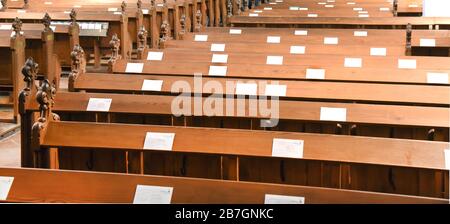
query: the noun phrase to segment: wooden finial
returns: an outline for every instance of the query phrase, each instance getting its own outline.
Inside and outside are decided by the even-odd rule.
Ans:
[[[142,25],[138,33],[138,50],[137,48],[138,54],[138,59],[143,59],[143,55],[147,46],[147,40],[148,32],[143,25]]]
[[[168,39],[169,41],[169,32],[170,26],[167,20],[166,20],[162,23],[161,28],[160,32],[161,34],[161,35],[159,43],[159,47],[162,49],[165,48],[165,44]]]
[[[22,22],[17,16],[13,22],[12,26],[14,31],[14,35],[16,36],[20,36],[21,34]]]
[[[242,5],[241,4],[241,0],[237,0],[237,14],[240,15],[242,11],[241,12]]]
[[[143,1],[139,0],[137,2],[137,9],[140,10],[142,9],[142,2]]]
[[[249,7],[248,9],[248,0],[243,0],[244,7],[243,5],[244,11],[248,11]]]
[[[39,105],[39,109],[40,113],[39,121],[44,122],[45,122],[47,117],[48,117],[48,113],[51,103],[50,97],[52,93],[50,82],[49,83],[48,79],[43,79],[45,80],[42,80],[38,88],[38,90],[36,94],[36,99]]]
[[[21,72],[24,77],[24,79],[23,79],[26,83],[25,91],[30,91],[33,83],[37,75],[39,68],[37,63],[35,63],[33,58],[31,57],[29,57],[26,61],[24,66],[22,68]]]
[[[42,22],[44,26],[44,31],[47,32],[50,30],[51,18],[48,13],[46,13],[42,20]]]
[[[155,0],[151,0],[151,7],[154,8],[155,6]]]
[[[194,32],[200,32],[202,29],[201,19],[202,15],[200,10],[197,10],[196,17],[196,23],[195,27]]]
[[[409,56],[411,55],[412,47],[411,41],[412,39],[412,26],[409,22],[406,27],[406,44],[405,48],[406,46],[405,52],[406,50],[405,54]]]
[[[85,72],[84,55],[84,51],[80,45],[76,43],[73,50],[70,55],[71,59],[71,72],[69,75],[69,91],[74,91],[74,83],[76,79],[77,79],[79,75]]]
[[[232,16],[232,1],[231,0],[227,0],[227,16],[230,17]]]
[[[183,14],[180,19],[180,23],[181,27],[179,34],[179,39],[182,40],[184,39],[186,24],[186,16],[187,15]]]
[[[70,13],[71,22],[72,24],[76,24],[77,17],[76,19],[77,16],[77,13],[75,9],[73,8]]]
[[[398,0],[394,0],[393,3],[393,15],[396,16],[398,15]]]
[[[126,9],[127,5],[125,1],[122,1],[121,8],[121,12],[124,13]]]
[[[113,34],[111,41],[110,40],[109,45],[111,48],[112,54],[111,52],[111,57],[108,62],[108,64],[110,72],[112,72],[112,66],[114,65],[115,61],[120,59],[121,57],[119,53],[120,45],[120,39],[119,39],[117,34]]]
[[[2,9],[3,10],[7,9],[7,0],[0,0],[0,2],[2,6],[1,10]]]

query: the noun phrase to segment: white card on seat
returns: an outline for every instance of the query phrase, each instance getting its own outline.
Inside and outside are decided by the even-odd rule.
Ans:
[[[227,63],[228,55],[226,54],[213,54],[212,57],[212,61],[210,62],[215,63]]]
[[[282,97],[286,96],[287,88],[287,86],[285,85],[267,84],[265,88],[265,95],[268,96],[282,96]]]
[[[143,149],[152,150],[159,150],[170,151],[172,150],[175,134],[176,133],[171,133],[151,132],[147,132],[146,135]]]
[[[428,72],[427,75],[427,83],[440,84],[449,84],[449,80],[448,73],[438,73]]]
[[[2,24],[4,25],[0,25],[0,30],[12,30],[12,24]]]
[[[338,43],[338,37],[324,37],[324,44],[337,45]]]
[[[260,10],[255,10],[252,12],[257,13],[262,13],[264,11]]]
[[[161,61],[163,57],[164,52],[148,52],[147,60],[154,61]]]
[[[308,31],[306,30],[295,30],[294,35],[306,36],[308,33]]]
[[[267,36],[267,43],[280,43],[280,38],[281,40],[280,36]]]
[[[170,204],[173,192],[173,187],[150,186],[148,186],[150,185],[137,185],[136,190],[134,197],[133,204]]]
[[[194,41],[203,42],[207,41],[208,37],[208,35],[195,35],[195,37]]]
[[[326,8],[334,8],[334,5],[325,5]]]
[[[300,10],[299,9],[299,7],[293,6],[289,7],[289,10],[294,11]]]
[[[212,76],[226,76],[227,70],[227,66],[210,66],[209,69],[209,75]]]
[[[446,169],[450,169],[450,149],[445,149],[447,150],[444,150],[445,163],[445,167]]]
[[[266,64],[271,65],[282,65],[283,63],[283,56],[267,56],[266,63]]]
[[[291,46],[290,49],[290,53],[293,54],[305,54],[305,46]]]
[[[8,195],[14,180],[14,177],[0,176],[0,200],[7,200]]]
[[[308,9],[309,8],[301,7],[298,9],[301,11],[307,11]]]
[[[264,10],[272,10],[272,7],[264,7]]]
[[[368,14],[368,11],[358,11],[358,14]]]
[[[345,122],[346,120],[346,108],[335,108],[325,107],[321,107],[320,114],[320,120],[325,121],[341,121]]]
[[[112,99],[108,98],[90,98],[88,104],[86,111],[92,111],[107,112],[109,111],[112,101]]]
[[[304,142],[303,140],[289,139],[274,138],[273,140],[272,151],[272,156],[275,157],[298,158],[303,158],[303,148]]]
[[[114,12],[113,14],[117,15],[121,15],[123,13],[119,11]]]
[[[367,31],[354,31],[354,36],[362,37],[366,37],[367,35]]]
[[[117,11],[118,8],[108,8],[109,13],[110,12],[114,12]]]
[[[436,45],[436,40],[434,39],[429,39],[421,38],[420,41],[420,46],[423,47],[435,47]]]
[[[232,34],[241,34],[242,32],[242,30],[240,29],[230,29],[229,33]]]
[[[305,198],[303,197],[294,196],[278,195],[270,194],[266,194],[265,197],[264,204],[304,204],[305,202]]]
[[[144,65],[143,63],[127,63],[126,70],[125,72],[128,73],[142,73]]]
[[[411,4],[409,5],[408,6],[408,7],[412,8],[416,8],[419,6],[416,4]]]
[[[238,82],[236,85],[236,95],[252,95],[256,96],[257,94],[257,84],[255,83],[242,83]]]
[[[353,8],[354,11],[362,11],[364,9],[357,7],[359,8]]]
[[[257,17],[260,15],[256,13],[249,13],[249,16],[252,17]]]
[[[83,6],[79,5],[75,5],[72,7],[77,8],[81,8]]]
[[[386,56],[387,49],[385,48],[370,48],[370,55],[373,56]]]
[[[142,86],[141,90],[144,91],[161,91],[163,82],[163,80],[144,80]]]
[[[163,7],[165,5],[162,3],[157,4],[158,7]]]
[[[312,14],[307,14],[307,17],[318,17],[318,14],[316,14],[310,13]]]
[[[398,68],[403,69],[416,69],[416,60],[414,59],[399,59],[398,62]]]
[[[149,14],[149,9],[142,9],[142,13],[145,14]]]
[[[26,10],[17,10],[17,13],[26,13]]]
[[[362,59],[360,58],[345,58],[344,65],[344,67],[359,68],[363,67],[362,66]]]
[[[223,52],[225,49],[225,44],[211,44],[211,46],[210,51],[217,52]]]
[[[52,5],[54,3],[50,2],[44,2],[45,5]]]
[[[324,79],[325,77],[325,69],[308,69],[310,68],[306,69],[306,78],[309,79]]]
[[[390,8],[385,7],[381,7],[380,9],[379,7],[379,11],[390,11]]]
[[[369,15],[367,14],[359,14],[358,17],[369,17]]]
[[[327,3],[325,2],[318,2],[319,5],[325,5]]]
[[[357,3],[353,2],[347,2],[347,5],[355,5]]]

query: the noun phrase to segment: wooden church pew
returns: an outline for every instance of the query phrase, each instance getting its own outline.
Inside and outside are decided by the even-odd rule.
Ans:
[[[133,203],[135,197],[137,185],[158,186],[172,187],[173,191],[170,203],[179,203],[226,204],[230,203],[235,204],[264,204],[266,194],[270,194],[303,197],[306,204],[313,203],[380,203],[384,204],[391,203],[401,203],[448,204],[448,200],[443,199],[389,194],[310,187],[241,182],[172,177],[133,175],[88,172],[30,169],[0,168],[0,176],[15,177],[5,202],[67,203]],[[197,189],[195,193],[190,189]]]

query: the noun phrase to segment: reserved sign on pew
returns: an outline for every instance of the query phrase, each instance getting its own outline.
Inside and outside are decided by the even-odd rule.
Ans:
[[[151,150],[156,150],[171,151],[172,149],[175,136],[175,133],[171,133],[151,132],[147,132],[145,138],[144,145],[144,149]]]
[[[10,177],[0,176],[0,200],[7,200],[8,195],[14,180],[14,177]]]
[[[345,122],[346,120],[346,112],[347,112],[346,108],[335,108],[325,107],[321,107],[320,114],[320,120],[323,121],[341,121]]]
[[[110,109],[112,99],[106,98],[90,98],[88,104],[86,111],[91,111],[108,112]]]
[[[278,195],[270,194],[266,194],[265,197],[264,204],[303,204],[305,203],[305,199],[304,197],[294,196]]]
[[[161,52],[148,52],[147,60],[154,61],[161,61],[163,57],[163,54],[165,53]]]
[[[289,139],[274,138],[273,140],[272,151],[272,156],[276,157],[297,158],[303,158],[303,150],[304,142],[303,140]]]
[[[170,204],[171,202],[173,191],[173,187],[150,186],[148,186],[150,185],[137,185],[133,202],[133,204]]]
[[[161,91],[163,82],[163,80],[144,80],[142,86],[141,90],[144,91]]]
[[[143,63],[127,63],[126,69],[125,72],[128,73],[142,73],[144,65]]]

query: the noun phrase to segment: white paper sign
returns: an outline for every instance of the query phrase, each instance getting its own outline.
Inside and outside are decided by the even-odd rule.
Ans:
[[[199,42],[203,42],[207,41],[208,37],[208,35],[195,35],[195,39],[194,40]]]
[[[88,104],[86,111],[92,111],[107,112],[109,111],[112,101],[112,99],[108,98],[90,98]]]
[[[449,84],[449,80],[448,73],[436,73],[431,72],[427,73],[427,83],[440,84]]]
[[[50,28],[54,33],[56,29],[56,26],[50,26]]]
[[[14,180],[14,177],[12,177],[0,176],[0,200],[7,200],[8,195]]]
[[[212,76],[226,76],[227,70],[227,66],[210,66],[209,69],[209,75]]]
[[[163,7],[165,5],[162,3],[157,4],[158,7]]]
[[[114,12],[117,11],[118,8],[108,8],[109,13],[110,12]]]
[[[252,12],[257,13],[262,13],[264,11],[260,10],[255,10]]]
[[[337,45],[338,43],[338,38],[336,37],[325,37],[324,40],[324,44]]]
[[[147,60],[154,61],[161,61],[163,57],[163,54],[165,53],[161,52],[148,52]]]
[[[290,53],[293,54],[305,54],[305,46],[291,46],[290,49]]]
[[[12,30],[12,25],[10,24],[2,24],[4,25],[0,25],[0,30]]]
[[[257,95],[257,84],[255,83],[242,83],[238,82],[236,86],[236,95]]]
[[[370,55],[373,56],[386,56],[387,49],[385,48],[370,48]]]
[[[137,185],[135,195],[134,197],[133,204],[170,204],[173,192],[173,187],[147,186],[149,185]]]
[[[354,31],[354,36],[361,37],[366,37],[367,35],[367,31]]]
[[[75,5],[72,7],[77,8],[81,8],[83,6],[79,5]]]
[[[327,3],[325,2],[318,2],[319,5],[325,5]]]
[[[408,7],[412,8],[416,8],[419,6],[416,4],[411,4],[409,5],[408,6]]]
[[[50,2],[44,2],[45,5],[52,5],[54,3]]]
[[[161,91],[163,82],[163,80],[144,80],[142,86],[141,90],[144,91]]]
[[[280,43],[280,36],[267,36],[267,43]]]
[[[225,44],[211,44],[211,46],[210,50],[214,52],[223,52],[225,49]]]
[[[125,72],[128,73],[142,73],[144,65],[143,63],[127,63],[126,70]]]
[[[360,8],[353,8],[354,11],[362,11],[364,9]]]
[[[326,8],[334,8],[334,5],[325,5]]]
[[[347,2],[347,5],[355,5],[357,3],[353,2]]]
[[[305,199],[304,197],[292,196],[280,195],[266,194],[265,197],[264,204],[303,204],[305,203]]]
[[[446,169],[450,169],[450,149],[445,149],[447,150],[444,150],[445,163],[445,167]]]
[[[143,149],[152,150],[159,150],[170,151],[172,150],[175,134],[176,133],[169,133],[151,132],[147,132],[146,135]]]
[[[398,68],[403,69],[416,69],[416,60],[414,59],[399,59],[398,62]]]
[[[117,15],[121,15],[123,13],[121,12],[114,12],[113,14]]]
[[[346,120],[346,108],[335,108],[325,107],[321,107],[320,114],[320,120],[325,121],[341,121],[345,122]]]
[[[282,65],[283,63],[283,56],[267,56],[266,63],[266,64],[271,65]]]
[[[301,7],[298,9],[301,11],[307,11],[308,9],[309,8]]]
[[[344,67],[358,68],[362,67],[362,59],[360,58],[345,58],[344,65]]]
[[[240,29],[230,29],[229,33],[232,34],[241,34],[242,32],[242,30]]]
[[[358,17],[369,17],[369,15],[367,14],[359,14]]]
[[[379,7],[379,11],[390,11],[390,8],[385,7],[381,7],[380,9]]]
[[[17,13],[26,13],[26,10],[17,10]]]
[[[226,54],[213,54],[212,59],[212,61],[210,62],[215,63],[227,63],[228,55]]]
[[[272,152],[272,156],[276,157],[297,158],[303,158],[303,149],[304,141],[302,140],[288,139],[274,138],[273,141]]]
[[[294,35],[306,36],[308,33],[308,31],[306,30],[295,30]]]
[[[310,13],[312,14],[307,14],[307,17],[318,17],[318,14],[314,14]]]
[[[288,10],[295,11],[299,10],[299,7],[292,6],[288,8],[290,9]]]
[[[425,39],[421,38],[420,41],[420,46],[423,47],[435,47],[436,45],[436,40],[434,39]]]
[[[272,10],[272,7],[264,7],[264,10]]]
[[[252,17],[257,17],[260,16],[256,13],[249,13],[249,16]]]
[[[282,97],[286,96],[287,88],[287,86],[285,85],[267,84],[265,88],[265,95],[268,96],[282,96]]]
[[[149,9],[142,9],[142,13],[145,14],[149,14]]]
[[[358,14],[368,14],[368,11],[358,11]]]
[[[308,69],[310,68],[306,69],[306,78],[309,79],[324,79],[325,77],[325,69]]]

